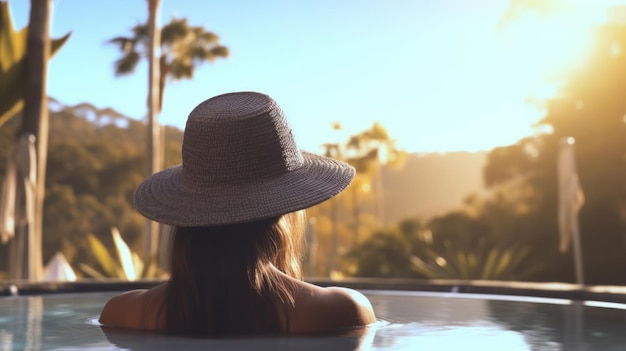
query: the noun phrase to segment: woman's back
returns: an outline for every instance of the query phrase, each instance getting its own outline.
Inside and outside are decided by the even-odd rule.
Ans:
[[[340,288],[323,288],[301,281],[299,262],[304,211],[258,221],[232,225],[208,227],[176,227],[173,233],[171,252],[171,275],[168,281],[150,290],[136,290],[113,299],[104,309],[101,318],[102,324],[161,331],[173,334],[196,336],[222,336],[264,334],[309,333],[360,327],[373,322],[374,316],[369,301],[356,291]]]
[[[282,279],[289,280],[296,289],[294,293],[294,305],[281,305],[277,307],[286,311],[290,321],[282,320],[280,334],[301,334],[339,332],[354,329],[363,328],[376,321],[370,302],[360,293],[350,289],[334,287],[323,288],[282,275]],[[104,325],[162,332],[167,332],[165,319],[159,311],[164,301],[165,283],[149,290],[134,290],[117,296],[109,301],[103,311],[99,321]]]

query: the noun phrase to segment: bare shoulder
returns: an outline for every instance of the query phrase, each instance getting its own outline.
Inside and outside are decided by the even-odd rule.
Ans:
[[[363,294],[355,290],[338,287],[330,287],[324,288],[305,283],[298,295],[296,306],[296,320],[293,326],[295,332],[302,332],[344,330],[364,327],[376,321],[374,312],[370,302]]]
[[[100,316],[99,321],[102,325],[138,329],[149,329],[147,330],[157,329],[157,319],[156,308],[152,308],[161,289],[161,285],[157,287],[149,290],[143,289],[134,290],[122,293],[111,298],[104,306]]]
[[[111,298],[105,305],[102,311],[99,319],[100,323],[109,326],[116,326],[132,328],[136,328],[139,323],[135,322],[140,312],[146,290],[134,290],[122,293]]]
[[[343,316],[343,322],[353,326],[360,326],[370,324],[375,322],[375,315],[369,299],[359,292],[355,290],[341,287],[330,287],[324,288],[325,292],[321,297],[324,303],[335,312],[334,315]]]

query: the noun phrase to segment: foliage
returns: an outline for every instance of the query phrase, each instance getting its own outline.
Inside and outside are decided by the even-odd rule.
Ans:
[[[338,269],[338,256],[359,243],[363,238],[363,232],[378,227],[384,219],[381,215],[383,196],[381,169],[387,160],[396,165],[400,165],[404,153],[395,147],[395,140],[391,139],[386,130],[380,123],[376,122],[371,127],[352,136],[344,143],[327,143],[322,145],[325,150],[324,155],[333,158],[349,163],[356,169],[356,176],[348,188],[338,196],[309,210],[310,214],[317,219],[324,216],[328,221],[326,226],[316,225],[315,232],[324,238],[323,247],[324,251],[329,253],[328,260],[323,256],[319,259],[327,267],[316,271],[331,274]],[[341,124],[336,122],[331,126],[335,130],[342,130]]]
[[[496,240],[496,236],[481,218],[474,218],[465,213],[455,212],[431,220],[425,227],[416,220],[403,220],[396,228],[380,231],[348,253],[345,258],[349,264],[347,270],[354,276],[447,279],[518,280],[522,280],[535,272],[540,267],[529,260],[530,248]]]
[[[84,263],[79,264],[80,269],[89,276],[100,279],[113,277],[133,281],[142,277],[154,277],[164,275],[156,268],[156,261],[154,257],[145,263],[141,259],[138,254],[132,251],[121,237],[116,227],[111,230],[112,237],[115,247],[115,254],[111,254],[105,245],[92,234],[87,235],[90,251],[94,256],[100,269],[100,271]]]
[[[539,269],[538,265],[528,265],[528,258],[531,250],[527,247],[520,248],[512,247],[501,247],[492,241],[481,240],[473,251],[450,243],[443,252],[436,251],[429,243],[425,243],[420,256],[411,256],[412,268],[426,278],[437,279],[467,279],[490,280],[522,280],[532,274],[535,270]]]
[[[146,132],[145,124],[107,108],[101,109],[88,103],[66,106],[51,99],[49,154],[47,169],[46,198],[44,214],[43,256],[46,262],[58,251],[63,252],[72,266],[77,267],[90,266],[102,275],[121,276],[110,268],[105,272],[92,250],[96,239],[105,247],[111,248],[115,245],[109,228],[118,227],[131,251],[141,252],[144,220],[132,207],[132,198],[134,190],[146,174],[145,142]],[[338,269],[338,255],[335,259],[336,264],[331,264],[331,251],[340,255],[353,245],[351,233],[352,224],[350,195],[345,192],[331,200],[309,210],[310,216],[317,218],[316,235],[319,240],[318,263],[313,274],[327,274],[333,268]],[[181,162],[180,150],[183,132],[168,126],[165,143],[166,166],[170,166]],[[0,145],[10,145],[16,125],[15,119],[0,129]],[[377,225],[375,216],[364,212],[360,218],[363,232]],[[5,159],[11,148],[0,148],[0,160]],[[360,204],[365,211],[371,199],[363,196]],[[4,253],[6,246],[0,245],[0,257],[8,257]],[[0,162],[0,171],[6,163]],[[338,235],[333,237],[333,227]]]
[[[132,251],[138,251],[142,245],[144,220],[132,207],[132,198],[134,190],[143,179],[147,171],[145,147],[146,128],[144,123],[122,115],[111,109],[100,109],[87,103],[67,107],[51,99],[49,152],[47,170],[43,233],[43,258],[45,263],[58,251],[63,252],[72,266],[79,267],[81,263],[95,268],[99,265],[90,250],[91,243],[86,233],[90,233],[107,247],[115,246],[109,228],[118,227]],[[182,131],[168,126],[165,141],[166,167],[180,163],[180,147],[182,140]],[[0,128],[0,161],[4,160],[10,152],[17,124],[15,118]],[[0,245],[0,257],[6,257],[7,245]],[[0,162],[0,172],[6,163]],[[3,261],[0,269],[7,263]]]
[[[626,26],[607,25],[598,29],[592,54],[585,65],[568,77],[560,95],[545,102],[546,114],[540,124],[552,127],[552,133],[525,138],[513,145],[496,149],[491,152],[484,172],[486,184],[493,189],[507,188],[515,191],[518,202],[526,207],[525,214],[520,216],[519,226],[524,229],[524,240],[532,249],[531,255],[535,261],[545,263],[545,268],[531,277],[535,280],[573,280],[573,266],[571,252],[565,255],[558,253],[557,198],[557,176],[556,169],[559,140],[564,137],[574,137],[579,176],[586,200],[580,214],[580,226],[586,282],[592,284],[626,284],[626,275],[618,268],[626,265],[626,236],[626,131],[626,100],[622,96],[626,88],[626,56],[623,50],[626,46]]]
[[[160,95],[159,106],[162,106],[163,93],[166,79],[176,80],[193,78],[195,67],[206,61],[213,63],[217,58],[224,58],[228,56],[229,52],[228,48],[219,44],[219,37],[214,33],[208,31],[200,26],[190,26],[186,19],[173,19],[161,29],[161,55],[159,59],[160,65]],[[115,74],[122,75],[133,73],[140,60],[148,57],[149,39],[147,24],[140,24],[131,29],[132,35],[127,37],[122,36],[111,39],[109,43],[116,45],[123,54],[115,63]]]
[[[397,166],[401,165],[405,155],[403,151],[395,148],[395,140],[390,137],[386,129],[376,121],[370,128],[353,135],[344,144],[338,143],[332,143],[324,144],[325,156],[345,161],[356,169],[356,174],[352,183],[346,192],[350,194],[352,201],[352,227],[353,241],[352,245],[356,245],[360,241],[361,213],[363,202],[362,195],[373,190],[374,199],[376,208],[377,221],[384,222],[383,207],[384,199],[382,185],[382,167],[386,164]],[[333,124],[333,129],[340,130],[342,126],[338,122]]]
[[[412,263],[411,258],[414,254],[414,245],[421,230],[421,225],[416,221],[405,221],[397,228],[378,231],[348,252],[344,257],[345,270],[349,275],[361,277],[402,277],[407,278],[411,277],[416,278],[420,276],[417,272],[411,269]]]
[[[26,50],[28,27],[25,27],[18,31],[15,30],[8,2],[2,1],[0,4],[0,127],[21,110],[23,105],[23,93],[25,89],[23,67],[26,54]],[[69,33],[59,39],[55,39],[51,40],[51,57],[64,45],[71,33]]]
[[[403,151],[395,148],[395,140],[390,137],[386,129],[380,123],[376,122],[369,128],[350,137],[345,146],[347,156],[347,161],[356,168],[359,174],[365,174],[371,177],[376,170],[376,166],[387,163],[395,165],[400,165],[405,155]]]

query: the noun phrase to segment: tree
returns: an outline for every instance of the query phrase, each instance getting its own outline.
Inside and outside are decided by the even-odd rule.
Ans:
[[[514,182],[520,199],[529,208],[520,225],[525,229],[525,236],[533,249],[534,260],[545,263],[545,268],[532,278],[539,280],[572,280],[573,268],[571,253],[562,256],[558,251],[557,200],[557,176],[556,169],[559,140],[564,137],[574,137],[576,142],[578,172],[585,197],[585,204],[580,213],[580,226],[585,276],[585,281],[591,284],[626,284],[626,278],[621,269],[626,263],[626,122],[626,100],[622,97],[626,88],[626,56],[623,50],[626,46],[626,27],[609,24],[597,29],[594,49],[586,64],[569,76],[559,96],[546,101],[546,115],[539,123],[551,126],[552,133],[523,139],[514,145],[493,150],[485,168],[485,179],[488,186],[495,188]]]
[[[162,27],[160,44],[161,54],[159,58],[160,77],[159,82],[159,109],[162,105],[164,88],[167,80],[192,79],[196,67],[205,61],[213,62],[218,58],[224,58],[228,56],[229,52],[228,48],[219,44],[219,37],[214,33],[208,31],[200,26],[190,26],[185,18],[179,19],[173,18],[169,23]],[[149,57],[149,30],[147,24],[140,24],[131,29],[133,35],[126,37],[119,37],[113,38],[108,42],[118,46],[123,55],[115,63],[115,75],[123,75],[133,73],[142,57]]]
[[[162,89],[160,83],[162,75],[157,58],[159,44],[161,40],[161,34],[158,24],[158,11],[161,0],[148,0],[148,6],[149,14],[147,27],[148,37],[148,54],[149,68],[148,91],[148,131],[147,146],[149,166],[149,174],[154,174],[162,168],[161,161],[160,129],[158,121],[158,115],[161,108],[161,93]],[[145,219],[146,233],[146,244],[144,250],[144,258],[151,257],[157,250],[159,238],[159,224],[153,220]]]
[[[17,182],[25,184],[24,202],[27,221],[25,226],[26,230],[21,233],[25,237],[27,250],[24,256],[25,270],[21,272],[21,277],[14,277],[36,280],[41,279],[43,273],[42,250],[43,207],[45,191],[45,174],[48,139],[48,112],[46,88],[47,76],[47,67],[50,49],[49,26],[51,0],[31,0],[31,5],[25,62],[25,79],[24,108],[21,127],[18,133],[21,140],[29,139],[29,146],[17,145],[31,150],[26,153],[31,160],[22,160],[22,164],[28,164],[28,169],[21,168]]]
[[[206,61],[214,62],[216,58],[228,56],[228,48],[219,44],[219,38],[216,34],[206,31],[202,26],[189,26],[186,19],[178,19],[174,18],[160,30],[157,23],[158,11],[160,0],[148,0],[149,14],[148,23],[139,25],[132,28],[132,36],[112,38],[109,42],[118,46],[122,53],[122,57],[115,62],[115,75],[123,75],[133,73],[142,56],[148,59],[150,72],[149,81],[148,110],[149,114],[148,121],[149,134],[148,141],[148,151],[150,162],[149,174],[155,173],[162,168],[161,156],[162,148],[158,145],[161,139],[157,116],[162,107],[166,80],[192,79],[195,67]],[[146,257],[151,256],[158,245],[158,225],[152,221],[146,220],[147,243],[145,253]],[[157,59],[158,45],[161,50],[161,54]]]
[[[383,163],[399,164],[404,156],[403,152],[395,147],[395,141],[391,139],[386,129],[376,121],[370,128],[354,135],[350,137],[345,147],[345,154],[348,155],[346,161],[355,167],[357,174],[351,187],[353,199],[353,233],[354,237],[353,241],[353,245],[357,245],[360,239],[360,204],[359,193],[363,187],[375,189],[377,218],[380,223],[384,225],[383,200],[382,178],[381,168]],[[375,180],[377,186],[371,186]]]
[[[144,178],[147,161],[145,150],[146,133],[145,124],[108,108],[99,109],[86,102],[75,106],[65,106],[59,103],[52,103],[50,111],[50,134],[46,176],[46,193],[44,211],[43,261],[47,262],[57,251],[62,251],[74,268],[83,264],[97,266],[87,235],[91,234],[105,245],[113,247],[110,229],[116,226],[132,250],[139,253],[143,248],[143,217],[133,209],[132,200],[134,190]],[[173,127],[167,127],[167,137],[164,142],[167,157],[165,165],[170,166],[181,162],[180,150],[183,132]],[[19,127],[20,119],[12,119],[0,129],[0,161],[5,160],[10,153],[10,147],[3,147],[11,144]],[[10,247],[0,244],[0,270],[6,270]],[[0,178],[4,173],[5,162],[0,162]]]
[[[329,271],[331,274],[337,267],[337,249],[339,245],[338,212],[338,203],[334,199],[330,201],[331,226],[332,225],[331,235],[332,239],[330,256]],[[340,160],[343,159],[341,145],[338,143],[327,143],[322,146],[325,148],[324,156]],[[341,127],[339,123],[335,123],[333,127],[334,130],[339,130]]]
[[[416,278],[423,277],[419,273],[412,268],[413,265],[411,261],[415,251],[415,243],[419,242],[419,238],[420,234],[423,230],[421,223],[414,220],[407,220],[402,222],[397,226],[377,231],[370,237],[351,249],[343,258],[346,262],[347,268],[345,269],[349,275],[359,277],[373,277]]]
[[[25,62],[28,27],[25,27],[18,31],[14,29],[13,23],[8,2],[0,1],[0,46],[0,127],[4,124],[11,118],[15,116],[23,108],[24,90],[24,66]],[[50,57],[64,44],[71,34],[67,33],[63,38],[51,40]]]
[[[493,226],[488,225],[484,217],[472,215],[464,211],[458,211],[434,218],[424,225],[413,219],[401,221],[398,225],[379,231],[353,249],[344,257],[348,262],[347,271],[353,276],[446,279],[515,280],[519,280],[529,277],[540,267],[530,259],[530,248],[517,242],[502,240],[505,233],[496,232]]]
[[[6,179],[15,179],[15,183],[7,182],[0,203],[0,230],[3,240],[17,232],[18,237],[12,243],[9,277],[38,280],[42,275],[42,252],[43,208],[45,192],[46,161],[48,140],[48,100],[46,89],[48,58],[65,43],[70,33],[59,40],[51,41],[49,37],[50,0],[32,0],[28,27],[17,32],[14,30],[7,2],[0,2],[0,81],[0,126],[14,116],[23,108],[22,118],[15,142],[14,154],[9,156]]]

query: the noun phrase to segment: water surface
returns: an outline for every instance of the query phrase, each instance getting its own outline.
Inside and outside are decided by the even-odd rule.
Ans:
[[[364,290],[371,301],[379,321],[363,335],[276,338],[272,337],[236,339],[191,339],[112,329],[103,330],[97,321],[100,310],[113,293],[90,293],[8,297],[0,298],[0,351],[11,350],[253,350],[523,350],[626,350],[626,304],[584,302],[561,299],[526,298],[503,296],[444,293]]]

